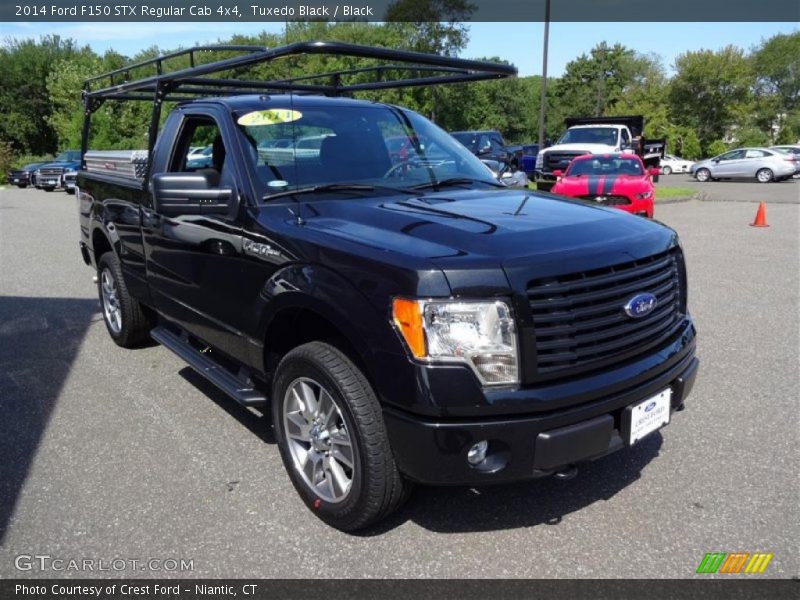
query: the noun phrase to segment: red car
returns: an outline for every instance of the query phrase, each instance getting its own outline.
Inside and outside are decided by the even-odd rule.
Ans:
[[[639,157],[632,154],[610,154],[606,155],[582,155],[573,159],[563,174],[558,170],[553,171],[558,180],[550,192],[579,199],[595,204],[612,207],[649,218],[653,218],[655,190],[650,176],[657,174],[658,169],[647,170]]]

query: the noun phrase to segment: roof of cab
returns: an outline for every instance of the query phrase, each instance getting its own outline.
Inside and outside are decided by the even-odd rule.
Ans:
[[[314,95],[266,94],[253,94],[231,96],[202,98],[181,103],[180,106],[189,106],[200,103],[206,104],[211,103],[220,104],[235,112],[261,109],[275,107],[285,108],[289,107],[298,108],[331,107],[359,106],[364,107],[385,106],[389,105],[372,101],[338,97],[331,97]]]

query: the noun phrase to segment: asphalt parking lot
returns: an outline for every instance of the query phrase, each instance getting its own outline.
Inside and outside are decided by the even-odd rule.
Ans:
[[[483,488],[420,488],[405,508],[379,528],[355,537],[332,530],[313,517],[300,502],[283,468],[266,420],[236,404],[194,375],[177,357],[158,345],[129,352],[114,345],[103,327],[91,272],[79,259],[76,199],[59,192],[0,190],[0,504],[0,578],[101,576],[109,573],[15,569],[15,556],[39,554],[64,559],[184,559],[193,561],[191,572],[168,573],[127,569],[115,575],[217,577],[589,577],[690,578],[707,551],[774,553],[764,577],[800,576],[800,481],[798,465],[798,315],[800,212],[797,181],[773,185],[743,184],[737,194],[779,194],[767,209],[768,228],[751,228],[756,206],[746,202],[684,202],[656,207],[656,218],[680,232],[688,261],[691,309],[698,328],[701,371],[686,411],[676,414],[671,425],[635,447],[584,466],[575,479]],[[712,183],[702,187],[722,191],[738,184]],[[669,185],[684,185],[685,176],[669,176]]]

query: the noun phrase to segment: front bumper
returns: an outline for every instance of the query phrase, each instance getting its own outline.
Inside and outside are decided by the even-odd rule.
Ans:
[[[595,459],[625,447],[625,408],[670,388],[672,392],[670,413],[681,409],[693,386],[699,365],[692,340],[679,359],[653,377],[621,390],[584,403],[533,415],[472,419],[435,419],[413,415],[390,408],[384,410],[385,422],[398,467],[410,479],[421,483],[439,485],[470,485],[512,482],[546,476],[568,469],[576,463]],[[466,457],[469,449],[480,440],[489,440],[489,450],[486,460],[478,466],[470,466]]]
[[[541,182],[544,183],[554,183],[558,180],[551,172],[539,170],[534,171],[534,181],[537,183]]]

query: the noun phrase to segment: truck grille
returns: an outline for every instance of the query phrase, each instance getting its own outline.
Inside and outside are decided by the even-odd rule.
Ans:
[[[596,366],[612,364],[633,357],[665,341],[677,331],[682,322],[679,259],[676,249],[654,256],[611,267],[529,282],[527,293],[533,318],[536,346],[538,376],[556,377],[562,371],[587,370]],[[632,296],[649,291],[657,297],[657,304],[653,312],[639,319],[632,319],[625,314],[623,307]]]
[[[40,169],[41,177],[52,177],[56,178],[62,176],[64,169],[59,167],[60,168],[44,168]]]
[[[605,206],[629,205],[632,202],[627,197],[619,195],[593,195],[587,195],[579,196],[580,199],[590,202],[594,204],[599,204]]]
[[[565,170],[571,160],[586,153],[587,152],[573,151],[569,152],[566,151],[562,152],[545,152],[543,163],[546,171],[552,171],[556,169]]]

